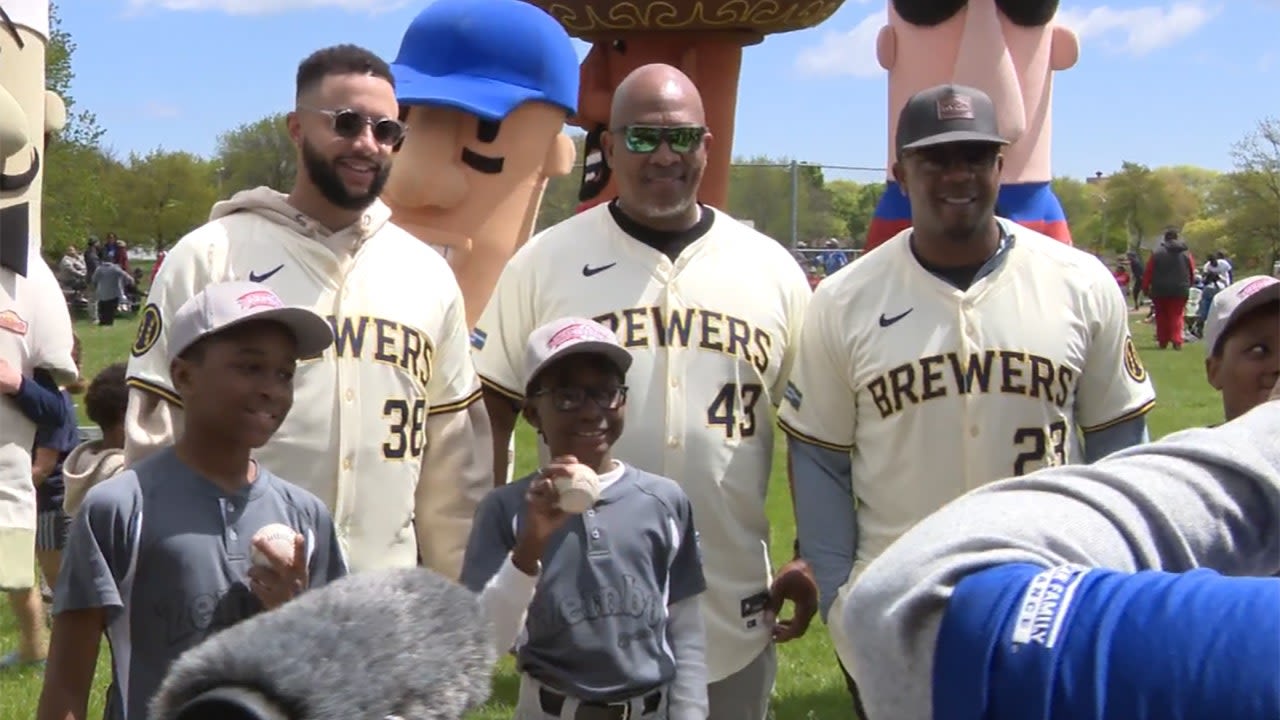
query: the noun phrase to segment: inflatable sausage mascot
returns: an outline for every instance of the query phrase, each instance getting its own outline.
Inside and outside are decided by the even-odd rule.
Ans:
[[[577,55],[567,32],[543,10],[518,0],[437,0],[419,14],[407,30],[392,68],[402,117],[409,127],[381,199],[392,209],[393,222],[440,251],[449,261],[463,293],[469,327],[473,327],[489,298],[507,261],[530,237],[548,178],[569,174],[576,157],[572,141],[563,131],[566,119],[575,113],[578,93]]]
[[[707,124],[716,140],[709,149],[706,170],[699,189],[699,201],[726,211],[739,78],[744,48],[763,42],[766,36],[810,28],[830,18],[845,0],[768,0],[748,2],[741,0],[526,0],[547,10],[575,36],[593,44],[582,64],[579,112],[572,122],[587,132],[584,169],[579,195],[579,212],[617,196],[601,151],[600,136],[609,125],[613,92],[622,79],[638,67],[659,62],[680,69],[697,86],[704,104]]]
[[[41,199],[45,138],[65,125],[66,111],[61,98],[45,89],[45,63],[50,21],[49,0],[0,0],[0,361],[29,379],[36,368],[46,368],[61,382],[74,378],[77,372],[72,356],[73,337],[70,315],[55,276],[40,255]],[[36,498],[32,478],[31,455],[37,425],[23,413],[13,393],[0,395],[0,590],[31,589],[35,579],[33,566],[36,520]]]
[[[1071,30],[1053,23],[1059,5],[1057,0],[890,0],[887,25],[880,30],[876,45],[877,59],[889,76],[889,168],[896,159],[893,146],[898,115],[910,96],[929,87],[950,82],[983,89],[996,104],[1001,133],[1011,144],[1005,149],[1002,183],[997,202],[997,214],[1071,245],[1071,238],[1064,212],[1050,185],[1052,177],[1050,165],[1052,72],[1070,69],[1079,58],[1079,40]],[[911,225],[909,201],[891,177],[873,216],[865,247],[870,250]]]

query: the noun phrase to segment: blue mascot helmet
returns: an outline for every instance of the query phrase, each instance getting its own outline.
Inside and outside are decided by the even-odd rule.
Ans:
[[[452,107],[491,121],[499,121],[524,102],[541,101],[563,108],[569,116],[576,113],[579,84],[578,59],[570,37],[560,24],[543,10],[520,0],[437,0],[417,15],[404,35],[398,55],[391,67],[396,83],[397,101],[403,105],[426,105]]]

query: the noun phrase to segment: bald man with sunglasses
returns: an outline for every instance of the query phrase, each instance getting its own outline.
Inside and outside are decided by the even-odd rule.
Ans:
[[[777,668],[774,645],[803,635],[815,611],[818,591],[806,566],[799,561],[784,566],[771,583],[765,501],[773,458],[772,408],[779,403],[810,292],[804,273],[780,244],[695,199],[711,141],[697,89],[677,68],[649,64],[634,71],[617,87],[611,116],[615,122],[601,141],[619,191],[617,200],[587,210],[535,236],[507,265],[471,339],[494,432],[495,483],[505,482],[509,438],[523,402],[524,348],[533,329],[566,315],[592,318],[611,328],[633,356],[627,429],[614,448],[615,457],[636,467],[675,479],[690,496],[698,524],[708,589],[702,603],[711,720],[764,720]],[[796,603],[792,620],[776,621],[783,600]]]
[[[183,408],[169,374],[168,325],[178,306],[210,283],[242,279],[270,286],[287,304],[310,307],[329,319],[336,343],[320,357],[298,363],[294,405],[277,434],[257,455],[265,464],[324,500],[333,515],[342,547],[352,571],[422,565],[457,579],[474,511],[490,484],[492,472],[488,422],[471,358],[462,294],[445,259],[390,221],[390,211],[378,198],[390,171],[393,151],[407,130],[398,117],[393,75],[386,63],[364,48],[344,44],[315,52],[298,66],[296,108],[288,117],[289,133],[299,152],[295,185],[287,195],[266,187],[244,191],[214,207],[209,221],[173,246],[151,287],[128,368],[130,396],[126,421],[126,462],[130,465],[171,442]],[[245,357],[237,369],[244,383],[270,383],[258,358]]]

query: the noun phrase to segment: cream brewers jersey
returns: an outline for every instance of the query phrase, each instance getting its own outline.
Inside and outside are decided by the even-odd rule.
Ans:
[[[785,382],[810,289],[800,268],[780,244],[715,210],[708,230],[673,260],[623,232],[604,203],[544,231],[517,252],[505,269],[472,337],[481,382],[518,400],[523,390],[525,346],[533,329],[566,315],[593,318],[613,328],[635,359],[626,381],[629,387],[625,429],[614,449],[616,457],[639,468],[675,479],[691,498],[702,547],[708,589],[704,600],[709,680],[721,679],[749,664],[771,639],[761,613],[770,577],[766,546],[769,535],[764,503],[771,470],[774,439],[771,419]]]
[[[820,284],[810,305],[793,375],[780,414],[781,427],[794,437],[824,447],[851,452],[859,537],[854,575],[912,525],[965,492],[992,481],[1082,459],[1079,431],[1100,429],[1146,412],[1154,404],[1154,390],[1129,336],[1126,301],[1107,268],[1093,256],[1013,223],[1004,223],[1010,245],[1000,265],[963,291],[926,270],[911,252],[908,229]]]
[[[461,471],[458,458],[472,454],[473,448],[432,447],[428,419],[462,409],[479,399],[479,382],[472,365],[460,290],[441,255],[389,222],[389,210],[379,202],[367,210],[362,222],[337,234],[325,234],[315,222],[296,212],[275,192],[260,188],[215,207],[214,220],[181,240],[169,253],[147,298],[128,371],[130,385],[180,405],[168,375],[167,322],[182,303],[207,283],[233,279],[260,282],[272,288],[285,303],[307,306],[331,320],[336,342],[318,359],[301,363],[295,376],[295,404],[280,429],[255,456],[271,471],[319,496],[331,510],[342,546],[354,571],[393,566],[414,566],[419,556],[427,566],[456,578],[474,510],[492,480],[488,463],[480,473]],[[340,257],[326,245],[336,237],[357,246],[353,255]],[[491,457],[491,441],[478,436],[474,455]]]

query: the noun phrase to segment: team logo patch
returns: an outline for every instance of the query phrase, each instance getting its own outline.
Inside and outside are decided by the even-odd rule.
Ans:
[[[237,300],[241,309],[246,311],[260,309],[277,309],[283,307],[283,303],[274,292],[267,290],[256,290],[241,295]]]
[[[150,302],[142,311],[137,334],[130,353],[135,357],[141,357],[152,349],[160,337],[163,325],[160,311],[157,305]]]
[[[5,310],[0,313],[0,328],[7,331],[20,336],[24,336],[27,334],[29,327],[28,323],[14,310]]]
[[[1131,337],[1126,337],[1123,355],[1123,363],[1126,374],[1133,380],[1140,383],[1146,381],[1148,375],[1144,366],[1141,361]]]
[[[596,324],[592,323],[573,323],[555,333],[546,343],[548,351],[555,350],[564,345],[572,342],[587,341],[609,342],[613,340],[609,333]]]
[[[473,348],[477,350],[482,350],[487,340],[487,333],[478,328],[471,332],[470,337],[470,343]]]
[[[784,392],[784,397],[787,401],[795,410],[799,410],[802,402],[803,396],[796,386],[792,382],[788,382]]]

